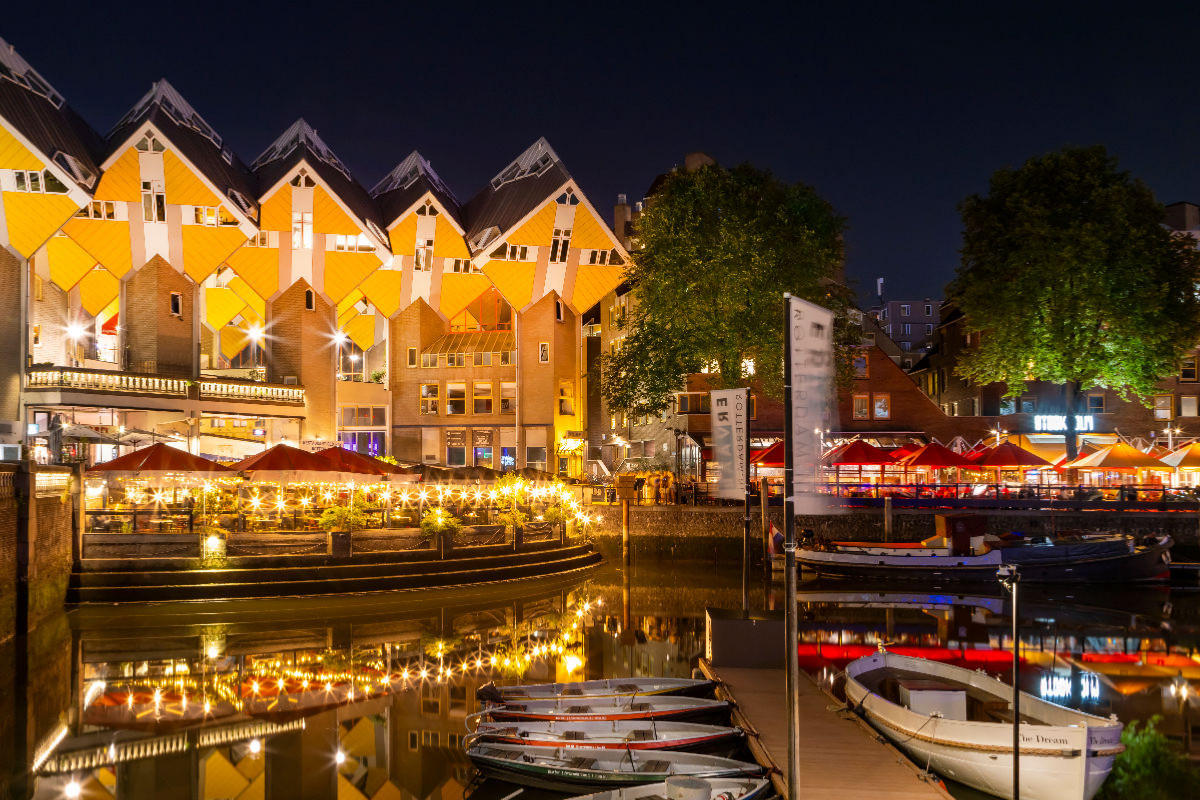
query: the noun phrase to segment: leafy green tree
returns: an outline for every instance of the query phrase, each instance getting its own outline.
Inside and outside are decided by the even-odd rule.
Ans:
[[[1076,457],[1075,419],[1080,391],[1103,387],[1146,402],[1161,378],[1176,371],[1179,359],[1200,341],[1200,310],[1196,287],[1198,256],[1193,239],[1163,227],[1164,210],[1144,184],[1117,168],[1116,160],[1099,146],[1066,149],[1028,160],[1020,169],[1000,169],[992,175],[987,195],[971,195],[960,204],[964,228],[961,264],[949,292],[964,313],[968,332],[979,332],[957,366],[957,374],[977,384],[1005,383],[1010,396],[1020,395],[1029,379],[1063,384],[1068,456]]]
[[[634,302],[624,326],[628,330],[619,351],[602,359],[602,392],[610,405],[637,414],[659,412],[684,385],[687,375],[709,368],[715,388],[746,386],[753,380],[768,396],[781,396],[783,331],[782,293],[787,292],[842,311],[849,298],[840,282],[844,220],[809,185],[784,183],[767,172],[745,164],[731,169],[709,164],[693,171],[675,171],[667,177],[636,224],[637,243],[629,273]]]
[[[1127,749],[1115,758],[1112,771],[1097,796],[1097,800],[1169,800],[1179,798],[1200,796],[1200,771],[1191,765],[1185,756],[1172,749],[1167,739],[1157,728],[1160,717],[1155,715],[1139,729],[1136,722],[1127,725],[1122,732],[1121,740]]]

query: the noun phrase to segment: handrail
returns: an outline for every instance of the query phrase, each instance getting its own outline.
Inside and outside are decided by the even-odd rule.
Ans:
[[[297,386],[263,383],[250,381],[222,380],[209,380],[200,380],[200,397],[274,402],[301,405],[305,402],[305,389]]]

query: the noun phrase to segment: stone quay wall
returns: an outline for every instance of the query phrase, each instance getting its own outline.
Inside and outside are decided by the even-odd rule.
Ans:
[[[744,523],[742,507],[702,507],[659,505],[630,507],[630,536],[634,550],[662,555],[739,555]],[[995,510],[975,513],[986,517],[988,531],[997,534],[1020,532],[1028,535],[1067,531],[1104,532],[1117,531],[1135,534],[1169,534],[1175,539],[1177,555],[1200,554],[1200,512],[1084,512]],[[861,541],[884,541],[884,521],[882,509],[856,509],[823,516],[797,516],[796,532],[810,529],[822,539]],[[937,511],[902,509],[893,511],[893,542],[918,541],[935,534]],[[601,543],[621,536],[621,506],[589,506],[594,521],[590,531]],[[762,541],[762,519],[760,507],[751,506],[751,539],[756,545]],[[767,519],[783,530],[783,508],[769,506]],[[751,548],[756,559],[761,552],[761,545]]]

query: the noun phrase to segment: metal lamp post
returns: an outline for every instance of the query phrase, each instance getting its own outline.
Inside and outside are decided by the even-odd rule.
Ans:
[[[1013,665],[1012,672],[1013,699],[1012,703],[1013,711],[1013,800],[1020,800],[1019,774],[1020,720],[1019,698],[1020,694],[1019,681],[1019,631],[1018,586],[1020,577],[1017,565],[1001,565],[997,571],[997,578],[1005,589],[1012,593],[1011,617],[1012,621]]]

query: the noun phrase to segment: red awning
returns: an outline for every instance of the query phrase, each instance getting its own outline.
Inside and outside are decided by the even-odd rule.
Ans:
[[[340,447],[334,446],[317,452],[316,455],[326,460],[331,464],[333,469],[345,472],[379,476],[390,474],[404,474],[405,470],[374,458]]]
[[[217,463],[164,443],[156,443],[103,463],[97,464],[87,470],[88,474],[99,474],[111,472],[170,472],[225,473],[231,471],[226,467]]]

